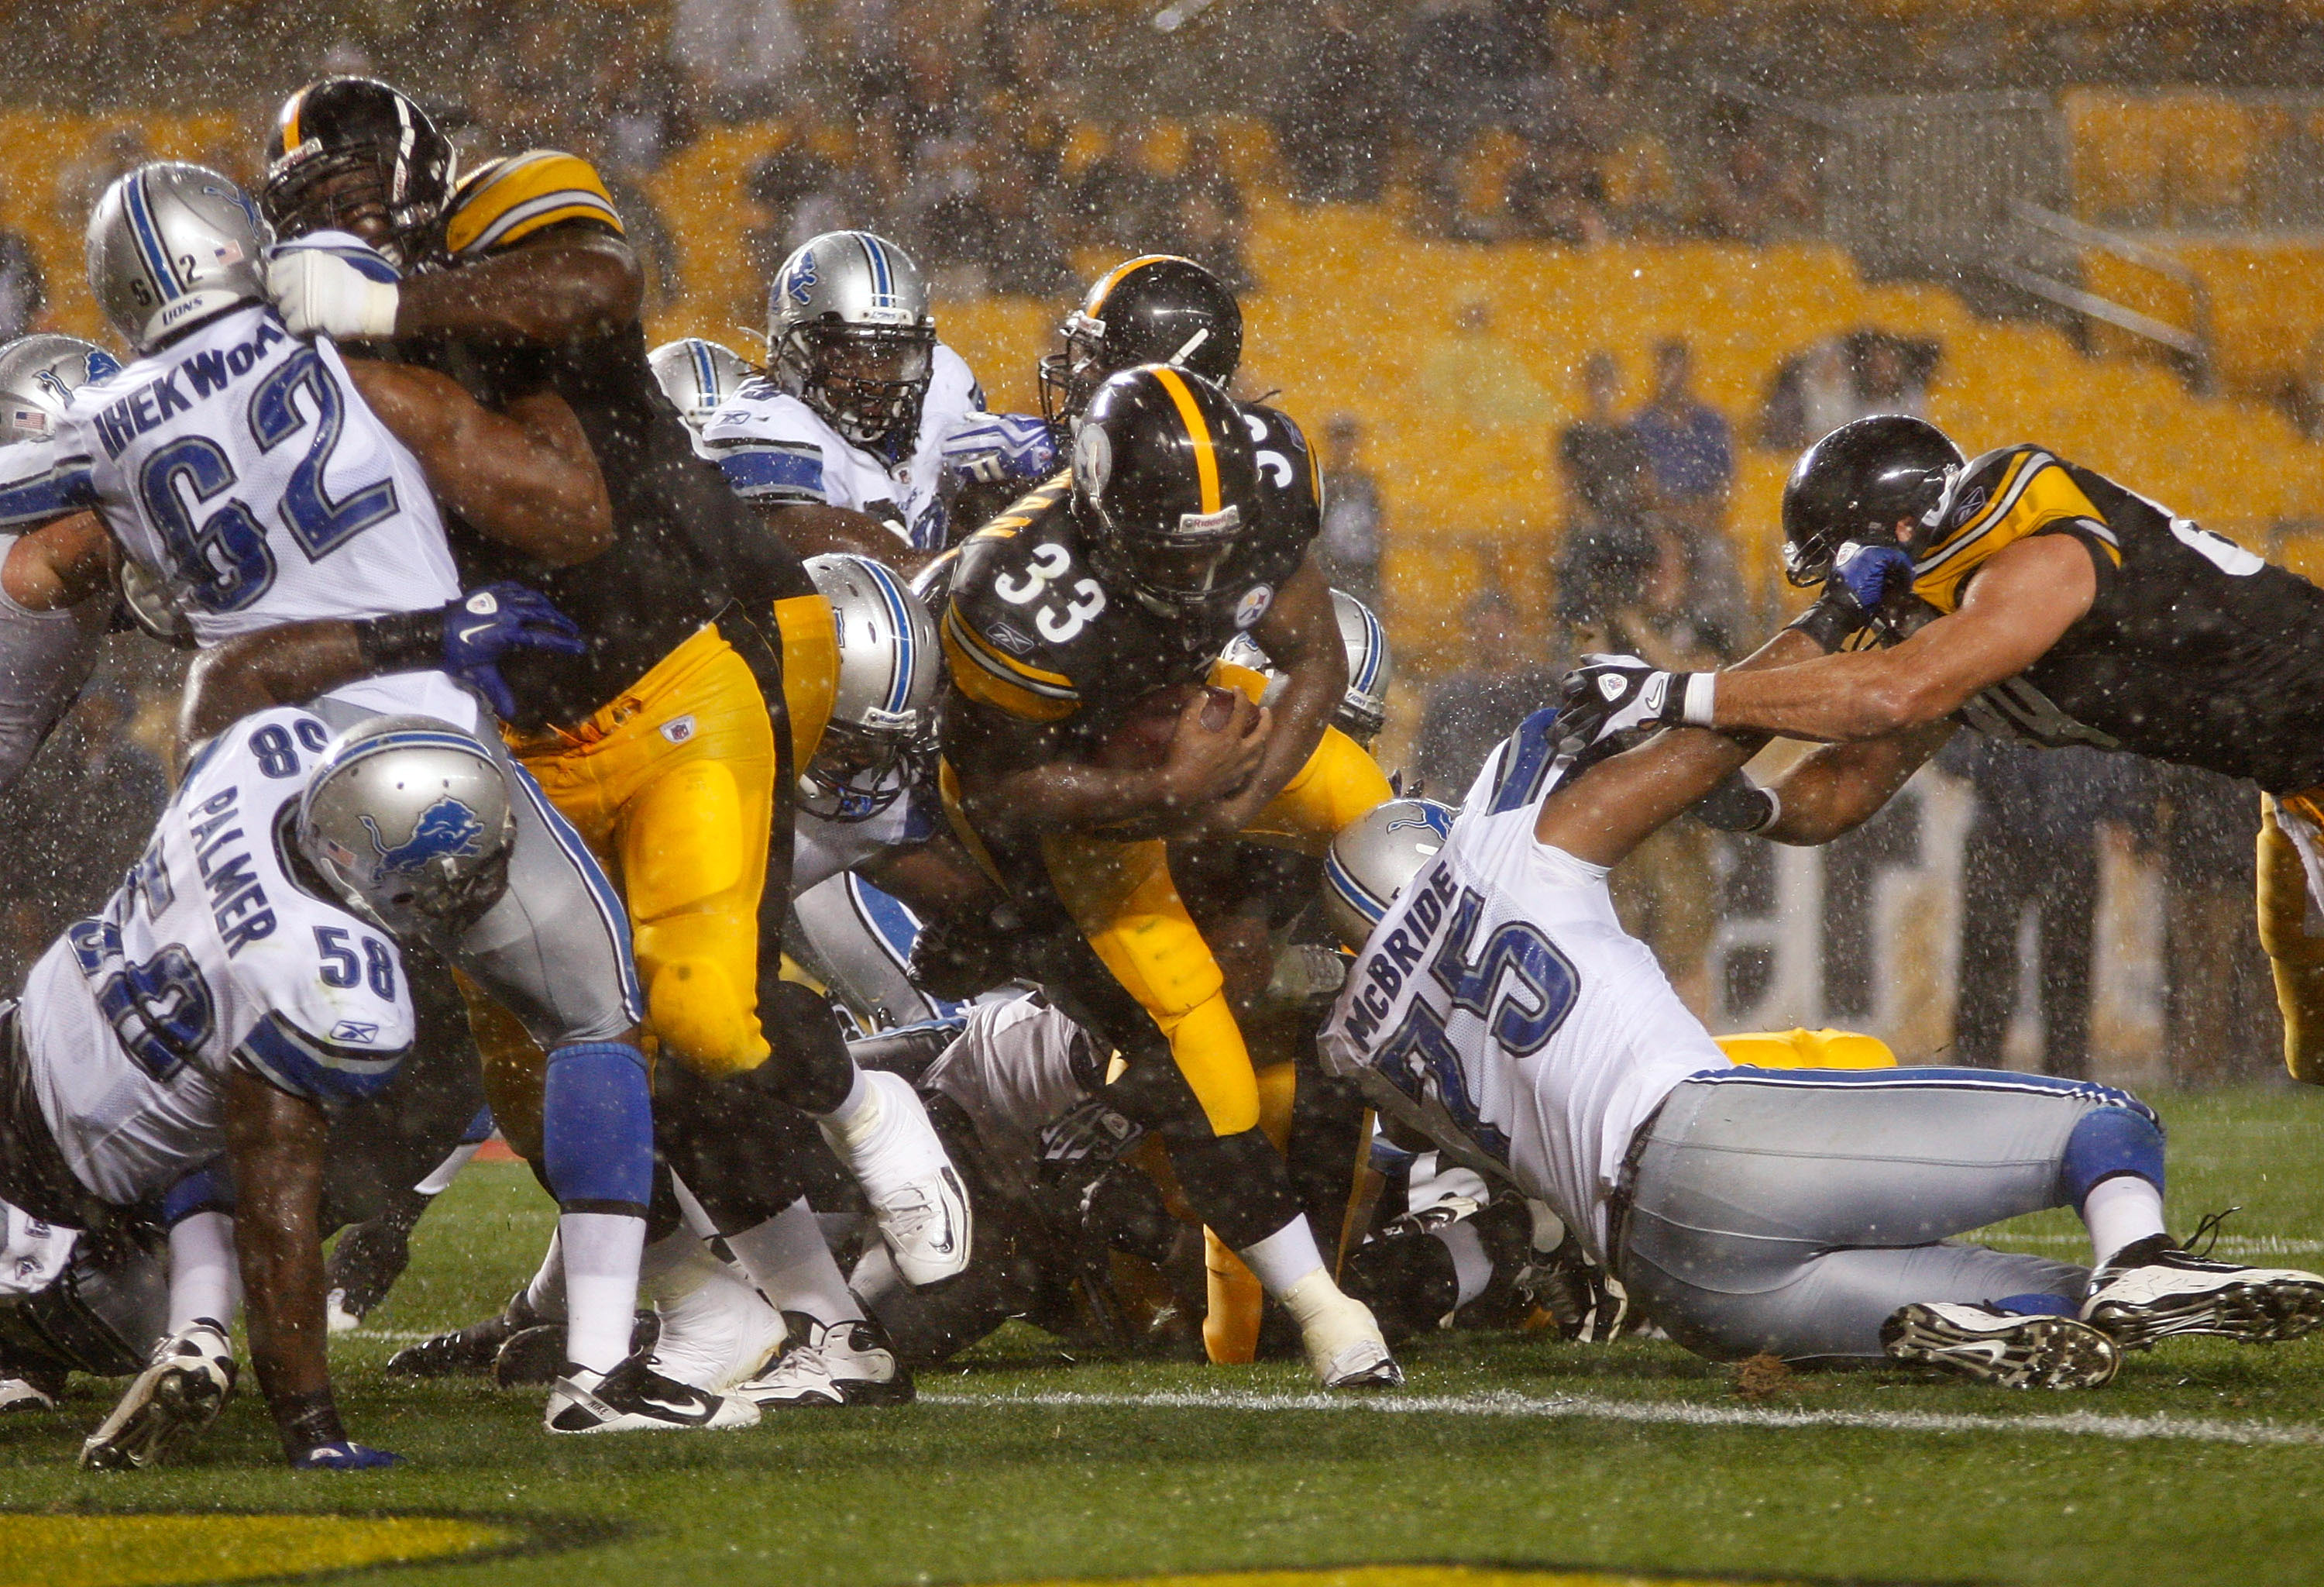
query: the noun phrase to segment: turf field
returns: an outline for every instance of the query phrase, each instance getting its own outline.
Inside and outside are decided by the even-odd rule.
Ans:
[[[2134,1359],[2107,1391],[2040,1398],[1868,1373],[1803,1376],[1764,1389],[1661,1343],[1596,1348],[1452,1334],[1406,1356],[1411,1386],[1398,1397],[1321,1401],[1290,1363],[1244,1370],[1064,1360],[1042,1335],[1013,1329],[897,1410],[794,1413],[739,1434],[554,1441],[538,1431],[539,1395],[387,1382],[377,1369],[401,1339],[495,1307],[534,1264],[548,1209],[520,1168],[472,1167],[420,1231],[412,1269],[368,1333],[338,1345],[340,1395],[355,1435],[405,1453],[408,1466],[379,1475],[291,1474],[276,1469],[271,1428],[254,1395],[238,1400],[184,1467],[97,1478],[70,1470],[68,1454],[105,1408],[96,1395],[0,1425],[0,1587],[245,1580],[435,1554],[437,1564],[366,1572],[366,1582],[561,1582],[868,1587],[1227,1573],[1260,1587],[1518,1587],[1651,1577],[2133,1584],[2324,1582],[2324,1337],[2267,1351],[2192,1342]],[[2324,1265],[2324,1093],[2273,1089],[2160,1101],[2173,1136],[2173,1221],[2240,1201],[2222,1252]],[[2067,1254],[2080,1225],[2058,1213],[2009,1226],[2000,1238]],[[1468,1563],[1517,1570],[1359,1569],[1406,1562]]]

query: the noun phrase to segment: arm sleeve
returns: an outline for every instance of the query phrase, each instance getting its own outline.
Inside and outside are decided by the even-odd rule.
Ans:
[[[95,508],[98,503],[89,458],[74,447],[56,440],[29,440],[0,447],[0,529],[28,529],[76,511]]]

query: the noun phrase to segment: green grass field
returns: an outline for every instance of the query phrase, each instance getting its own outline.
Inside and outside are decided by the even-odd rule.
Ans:
[[[2324,1582],[2324,1336],[2267,1351],[2193,1341],[2134,1359],[2106,1391],[2037,1398],[1872,1372],[1802,1376],[1764,1396],[1666,1343],[1599,1348],[1454,1334],[1407,1353],[1410,1385],[1399,1397],[1319,1402],[1293,1364],[1241,1369],[1065,1360],[1043,1335],[1012,1328],[897,1409],[793,1413],[738,1434],[554,1441],[539,1430],[539,1395],[387,1381],[378,1370],[401,1334],[466,1321],[502,1302],[538,1258],[549,1212],[527,1175],[508,1165],[471,1168],[420,1231],[411,1270],[368,1333],[338,1344],[340,1397],[355,1435],[402,1452],[410,1464],[382,1475],[292,1474],[276,1468],[271,1426],[254,1396],[239,1398],[184,1466],[99,1478],[73,1471],[69,1457],[105,1403],[85,1391],[60,1412],[0,1422],[0,1587],[243,1580],[450,1549],[438,1563],[368,1572],[366,1582],[624,1583],[873,1587],[1335,1567],[1320,1578],[1363,1587],[1518,1580],[1480,1573],[1346,1569],[1400,1562],[1469,1562],[1578,1571],[1548,1580],[1618,1582],[1637,1575],[2089,1584]],[[2172,1218],[2183,1231],[2203,1211],[2241,1202],[2222,1252],[2324,1265],[2324,1094],[2272,1089],[2161,1101],[2173,1136]],[[2010,1226],[1997,1238],[2067,1255],[2080,1225],[2055,1213]],[[291,1518],[118,1521],[107,1513],[209,1510]],[[471,1518],[468,1523],[300,1522],[309,1513]],[[459,1549],[535,1548],[460,1559]]]

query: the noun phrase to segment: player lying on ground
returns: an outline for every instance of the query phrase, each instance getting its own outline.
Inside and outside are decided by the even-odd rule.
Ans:
[[[1730,774],[1749,750],[1717,734],[1679,731],[1573,774],[1554,712],[1541,711],[1488,759],[1443,850],[1379,922],[1326,1027],[1321,1046],[1328,1068],[1355,1077],[1383,1111],[1425,1130],[1458,1160],[1551,1205],[1649,1317],[1682,1344],[1719,1360],[1766,1352],[1790,1361],[1895,1357],[2009,1386],[2095,1387],[2112,1378],[2123,1352],[2177,1333],[2209,1333],[2253,1342],[2294,1338],[2324,1323],[2324,1277],[2205,1261],[2179,1248],[2163,1230],[2163,1134],[2151,1110],[2125,1093],[2095,1084],[1974,1070],[1776,1071],[1732,1066],[1676,996],[1649,951],[1618,924],[1604,880],[1609,867]],[[2094,1270],[1950,1241],[1961,1232],[2051,1206],[2074,1206],[2090,1229]]]
[[[1572,680],[1636,723],[1678,722],[1831,742],[1731,818],[1779,841],[1820,843],[1869,817],[1961,725],[2049,747],[2076,743],[2133,752],[2256,781],[2264,792],[2259,914],[2284,1021],[2286,1062],[2294,1077],[2324,1084],[2324,935],[2310,934],[2311,900],[2324,897],[2324,590],[2104,476],[2028,444],[2000,447],[1969,462],[1942,432],[1917,420],[1885,415],[1842,426],[1803,453],[1786,486],[1784,505],[1786,568],[1797,584],[1824,579],[1862,614],[1877,615],[1878,645],[1771,669],[1714,674],[1659,672],[1634,658],[1600,658]],[[1827,649],[1838,647],[1841,627],[1822,631]]]
[[[328,1378],[318,1212],[327,1105],[374,1093],[392,1079],[413,1042],[413,1011],[394,938],[379,926],[380,907],[455,928],[489,910],[504,891],[514,826],[500,770],[476,745],[425,718],[376,717],[334,739],[313,714],[285,708],[250,718],[213,743],[191,766],[139,862],[100,915],[70,927],[32,972],[0,1047],[0,1199],[54,1230],[30,1287],[55,1281],[78,1244],[122,1241],[136,1220],[160,1216],[174,1223],[167,1336],[118,1407],[85,1444],[85,1465],[150,1464],[213,1418],[235,1379],[227,1338],[237,1251],[254,1363],[292,1465],[367,1466],[392,1458],[349,1442],[337,1417]],[[348,834],[369,838],[360,860],[344,846]],[[231,1211],[240,1229],[228,1241],[220,1213]]]

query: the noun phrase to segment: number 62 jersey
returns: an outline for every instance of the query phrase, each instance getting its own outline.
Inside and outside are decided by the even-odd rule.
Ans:
[[[1602,1262],[1609,1233],[1607,1210],[1632,1137],[1681,1080],[1730,1062],[1678,998],[1648,948],[1620,927],[1602,869],[1536,840],[1540,807],[1554,787],[1555,713],[1541,710],[1489,756],[1445,843],[1372,929],[1319,1039],[1324,1067],[1355,1081],[1379,1110],[1424,1130],[1468,1165],[1550,1204]]]
[[[361,1099],[389,1084],[413,1042],[413,1016],[395,943],[386,932],[300,886],[290,872],[289,817],[329,735],[320,719],[295,708],[274,708],[247,718],[213,742],[189,770],[143,853],[99,916],[72,925],[31,971],[18,1016],[35,1096],[64,1158],[86,1192],[115,1205],[153,1195],[224,1150],[224,1083],[234,1066],[246,1066],[290,1093],[325,1103]]]

